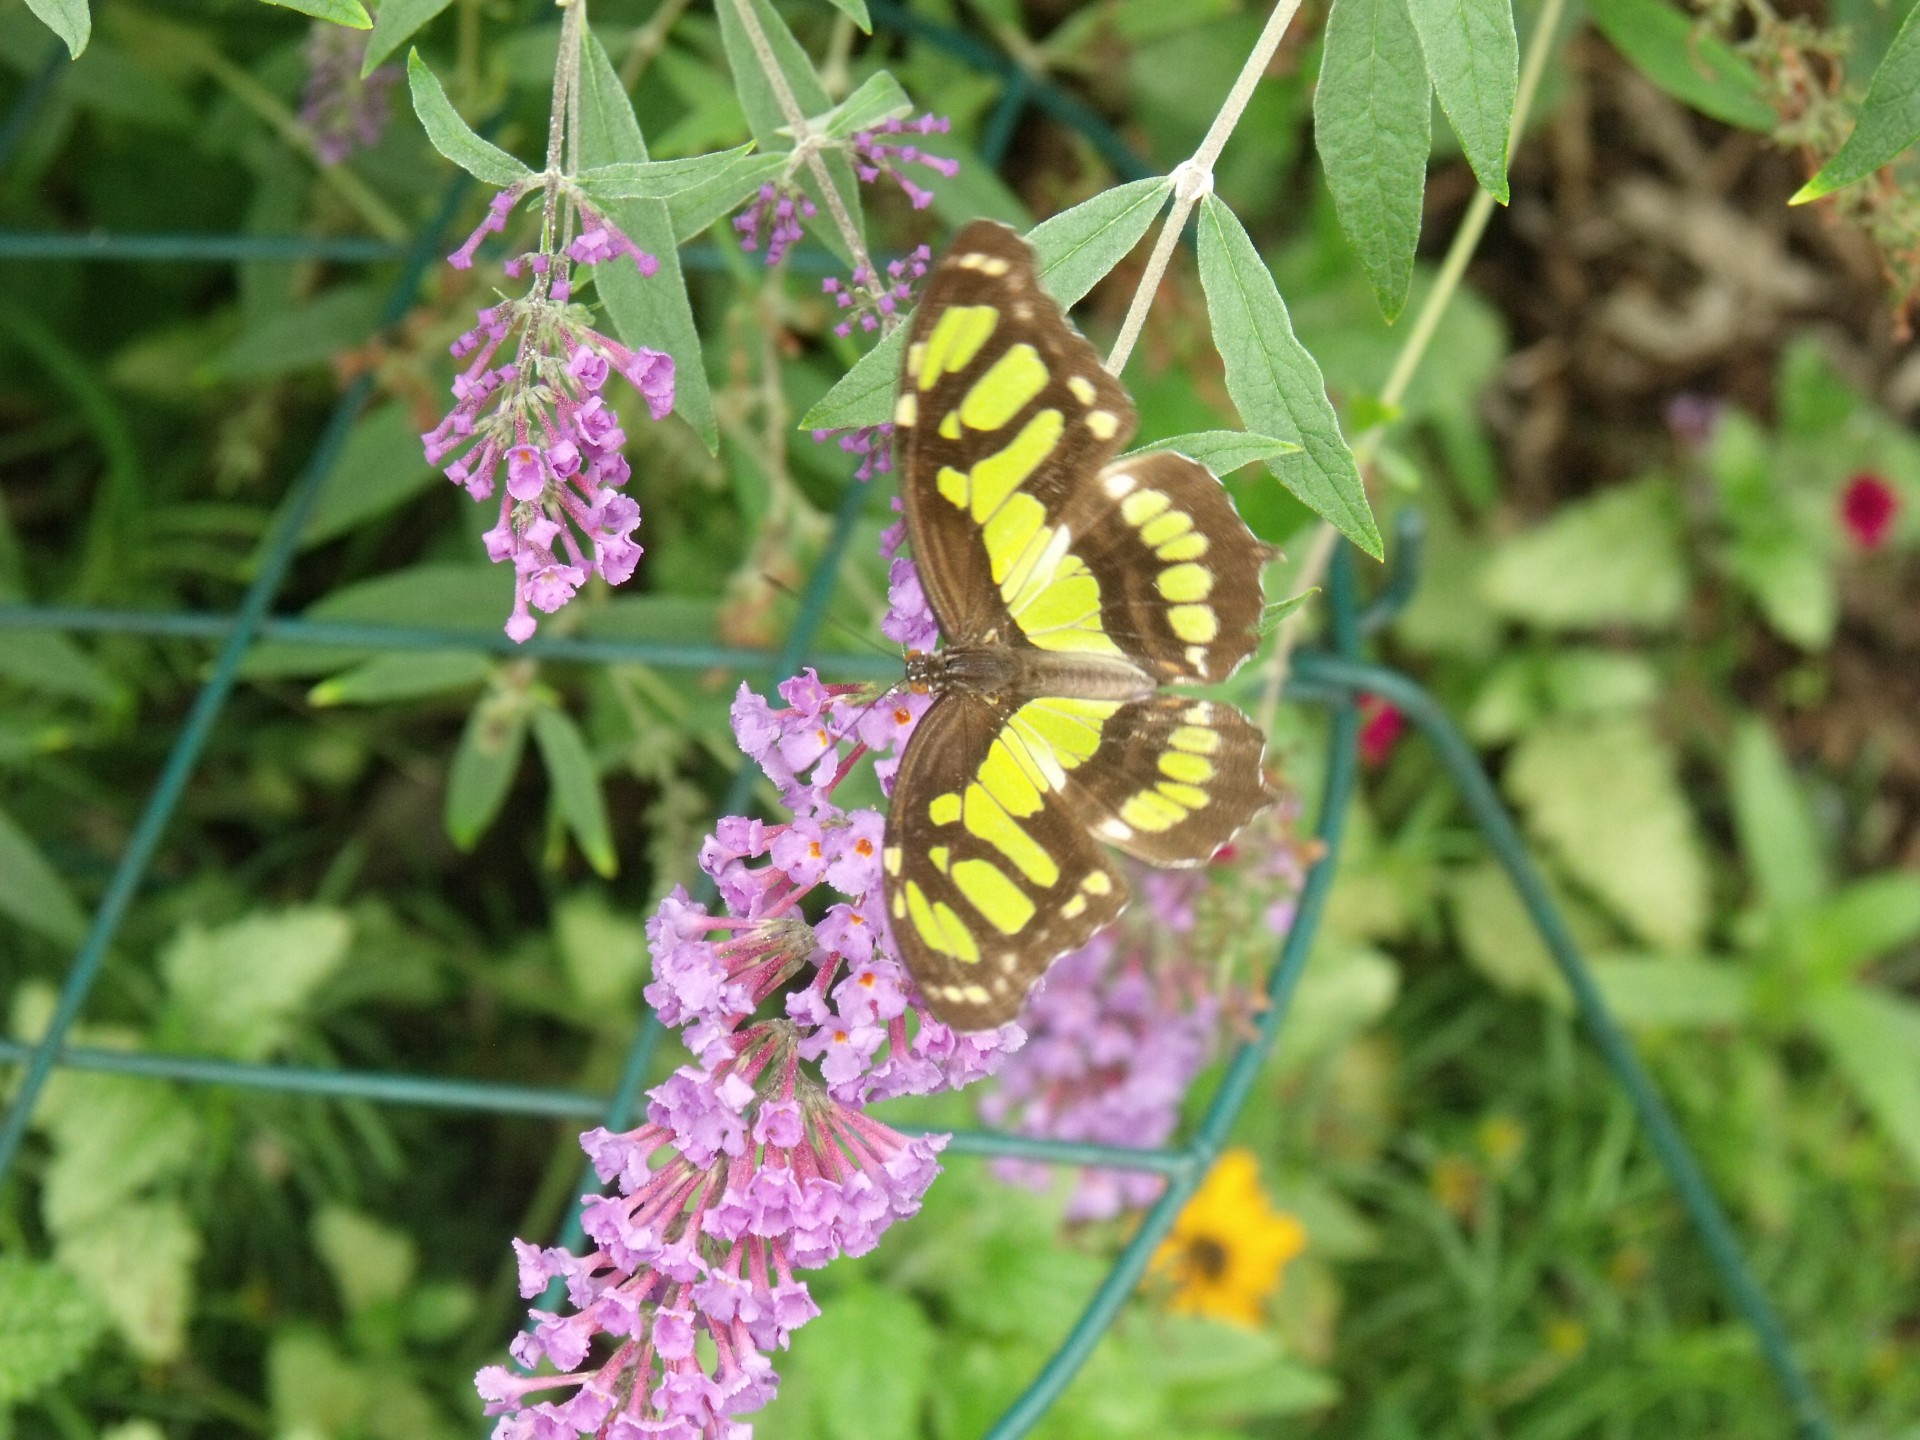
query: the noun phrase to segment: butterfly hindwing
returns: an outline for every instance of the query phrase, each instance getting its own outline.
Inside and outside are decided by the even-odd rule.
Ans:
[[[1120,913],[1127,901],[1126,882],[1055,783],[1067,766],[1079,766],[1099,738],[1074,737],[1068,751],[1017,733],[1022,722],[982,697],[956,690],[943,695],[919,720],[895,782],[883,859],[887,905],[893,938],[936,1017],[962,1030],[994,1026],[1016,1017],[1031,986],[1056,956],[1079,946]]]
[[[914,322],[895,418],[903,477],[901,489],[915,559],[932,609],[950,643],[1015,643],[1023,637],[1048,649],[1094,648],[1119,653],[1095,628],[1067,623],[1098,611],[1081,608],[1091,580],[1056,521],[1082,485],[1131,437],[1137,418],[1128,394],[1040,286],[1030,250],[1012,231],[991,222],[977,222],[964,228],[931,278]],[[1015,622],[1016,613],[1031,613],[1046,627],[1038,637]]]

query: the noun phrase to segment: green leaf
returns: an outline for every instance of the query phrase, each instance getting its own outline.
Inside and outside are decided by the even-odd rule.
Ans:
[[[1589,719],[1552,721],[1525,737],[1514,749],[1504,774],[1505,785],[1535,833],[1555,855],[1564,871],[1602,901],[1636,933],[1664,950],[1695,950],[1708,917],[1707,875],[1694,820],[1681,786],[1672,749],[1640,715],[1608,715]]]
[[[328,1203],[321,1208],[311,1223],[314,1246],[324,1260],[349,1315],[357,1314],[376,1304],[401,1299],[412,1286],[418,1266],[418,1248],[409,1234],[338,1203]]]
[[[87,47],[91,29],[90,7],[86,0],[27,0],[28,8],[67,46],[71,58],[77,59]]]
[[[553,801],[595,871],[609,879],[617,872],[618,863],[598,774],[582,734],[569,716],[554,707],[542,706],[533,715],[533,732],[553,786]]]
[[[1201,463],[1219,477],[1249,464],[1300,451],[1302,447],[1292,442],[1242,431],[1213,430],[1181,434],[1131,451],[1121,459],[1157,452],[1174,452]]]
[[[729,0],[717,6],[723,46],[738,95],[755,139],[764,152],[792,150],[791,122],[759,60],[756,48],[741,22],[739,6]],[[807,53],[767,0],[739,0],[739,5],[750,6],[773,61],[803,115],[824,114],[833,104]],[[822,154],[822,161],[844,212],[864,244],[863,213],[857,180],[845,153],[837,150]],[[855,262],[837,225],[827,218],[829,209],[810,168],[802,167],[795,177],[821,208],[821,219],[813,228],[823,243],[849,267]]]
[[[574,996],[601,1013],[627,1015],[630,1002],[648,972],[649,956],[646,932],[639,919],[614,911],[601,889],[583,889],[563,898],[555,907],[553,923],[556,950]]]
[[[1150,177],[1113,187],[1038,224],[1025,237],[1034,250],[1041,285],[1064,308],[1071,308],[1134,249],[1173,190],[1169,177]]]
[[[497,816],[520,766],[527,732],[527,712],[521,696],[499,693],[485,698],[472,710],[451,762],[445,806],[445,826],[450,839],[463,851],[471,851]]]
[[[1920,138],[1920,17],[1920,10],[1910,10],[1872,78],[1855,127],[1841,148],[1788,202],[1796,205],[1813,201],[1865,178],[1894,159]]]
[[[359,0],[266,0],[266,3],[300,12],[331,23],[358,30],[370,30],[374,21]]]
[[[362,285],[340,285],[302,303],[278,311],[242,332],[208,367],[208,380],[255,380],[327,364],[339,351],[363,344],[378,327],[383,302],[377,289]]]
[[[1733,125],[1762,133],[1771,133],[1780,122],[1762,96],[1760,79],[1752,65],[1715,37],[1702,31],[1687,13],[1659,0],[1592,0],[1588,8],[1597,26],[1612,44],[1660,88],[1699,111]]]
[[[665,199],[702,185],[708,185],[722,179],[748,159],[750,147],[743,145],[729,150],[689,158],[661,161],[626,161],[595,166],[573,177],[573,182],[597,204],[614,200]]]
[[[657,258],[660,266],[652,277],[642,277],[631,263],[596,266],[595,287],[619,338],[630,346],[647,346],[667,352],[675,362],[675,411],[695,430],[710,453],[717,453],[718,433],[699,332],[695,324],[680,262],[675,222],[668,203],[660,200],[609,201],[605,213],[640,247]],[[630,102],[598,36],[588,30],[581,65],[581,156],[587,165],[645,163],[650,156]]]
[[[1629,1027],[1660,1028],[1736,1027],[1750,1016],[1750,991],[1743,973],[1733,965],[1695,958],[1663,956],[1659,957],[1596,957],[1589,962],[1594,978],[1617,1017]]]
[[[381,0],[363,58],[361,74],[363,79],[411,38],[417,32],[447,8],[452,0]]]
[[[1136,245],[1171,191],[1171,181],[1163,177],[1132,182],[1109,190],[1038,225],[1025,237],[1034,249],[1040,283],[1065,308],[1078,301]],[[805,430],[856,428],[890,422],[911,319],[910,315],[870,350],[801,418],[798,428]]]
[[[496,635],[512,607],[512,567],[463,563],[418,565],[350,585],[328,595],[303,612],[303,618],[315,621],[431,627]],[[378,651],[360,646],[321,646],[269,640],[249,652],[240,673],[253,678],[293,675],[324,675],[375,655]]]
[[[1504,993],[1536,997],[1564,1012],[1571,1008],[1571,997],[1563,976],[1501,866],[1487,859],[1461,871],[1450,871],[1445,891],[1463,953],[1473,968]]]
[[[55,1253],[60,1266],[76,1276],[101,1304],[134,1356],[153,1365],[179,1361],[186,1352],[186,1331],[193,1295],[193,1270],[202,1250],[201,1238],[179,1200],[126,1201],[88,1227],[58,1237]]]
[[[328,907],[310,906],[252,914],[212,929],[192,921],[181,928],[162,954],[159,964],[169,990],[169,1024],[196,1048],[237,1060],[259,1062],[291,1042],[298,1022],[305,1018],[316,992],[341,969],[353,930],[345,913]]]
[[[48,1229],[57,1235],[74,1233],[101,1222],[110,1223],[114,1211],[128,1199],[185,1177],[205,1152],[207,1138],[195,1113],[175,1088],[145,1078],[65,1070],[53,1076],[33,1120],[49,1137],[52,1155],[43,1178],[41,1212]]]
[[[1857,984],[1820,988],[1807,998],[1806,1016],[1809,1027],[1821,1038],[1829,1057],[1914,1172],[1920,1177],[1920,1004]]]
[[[408,79],[415,111],[434,147],[441,155],[484,183],[503,188],[518,186],[532,177],[533,172],[515,157],[480,137],[469,127],[449,101],[441,85],[415,49],[408,56]]]
[[[809,127],[834,139],[843,139],[858,131],[871,128],[890,118],[903,117],[913,110],[912,102],[895,78],[888,71],[882,70],[873,74],[845,100],[822,115],[811,117]]]
[[[863,33],[870,35],[873,31],[866,0],[830,0],[833,5],[852,20]]]
[[[1551,631],[1623,624],[1656,631],[1676,623],[1687,600],[1689,577],[1680,544],[1676,502],[1669,483],[1651,478],[1563,508],[1547,524],[1502,544],[1482,572],[1481,593],[1488,603],[1507,616]]]
[[[78,1369],[106,1327],[105,1315],[74,1278],[57,1267],[16,1254],[0,1255],[0,1413],[36,1396]]]
[[[87,918],[66,883],[42,855],[29,836],[0,809],[0,912],[23,926],[64,947],[78,946],[87,931]]]
[[[1272,277],[1236,216],[1215,196],[1202,202],[1199,226],[1199,266],[1213,334],[1225,366],[1227,387],[1246,429],[1302,444],[1304,452],[1268,460],[1268,468],[1291,492],[1376,560],[1384,551],[1353,457],[1344,439],[1316,362],[1294,336],[1287,310]]]
[[[858,1285],[838,1292],[822,1314],[793,1336],[794,1368],[807,1372],[816,1432],[833,1440],[911,1440],[922,1433],[918,1418],[934,1380],[935,1334],[922,1309],[903,1293],[870,1285]]]
[[[775,180],[784,173],[790,161],[782,155],[752,155],[726,171],[700,184],[672,196],[666,201],[676,242],[683,243],[703,233],[718,220],[731,212],[752,196],[765,184]]]
[[[307,695],[308,703],[320,707],[348,704],[379,704],[412,699],[463,689],[484,682],[493,671],[493,660],[482,652],[441,650],[388,653],[376,657],[314,686]]]
[[[1844,887],[1830,900],[1811,913],[1797,929],[1797,937],[1812,964],[1823,972],[1851,975],[1870,962],[1895,953],[1920,939],[1920,876],[1890,872],[1863,878]]]
[[[299,548],[306,549],[346,533],[364,521],[393,508],[431,486],[438,473],[426,462],[416,425],[403,403],[389,403],[369,412],[356,423],[339,458],[323,485],[300,537]]]
[[[49,694],[109,705],[122,696],[121,687],[73,641],[53,631],[20,630],[7,632],[0,644],[0,676],[27,688]]]
[[[1510,198],[1507,174],[1507,147],[1517,95],[1519,50],[1511,0],[1406,0],[1413,27],[1417,31],[1428,77],[1481,187],[1505,204]]]
[[[1409,0],[1334,0],[1327,21],[1319,82],[1314,99],[1314,137],[1341,225],[1354,247],[1384,315],[1391,321],[1401,312],[1408,294],[1419,233],[1430,141],[1431,90],[1407,7]]]
[[[1829,889],[1821,837],[1782,749],[1766,722],[1748,716],[1736,724],[1729,757],[1729,788],[1736,834],[1760,899],[1778,916],[1804,910],[1819,901]]]

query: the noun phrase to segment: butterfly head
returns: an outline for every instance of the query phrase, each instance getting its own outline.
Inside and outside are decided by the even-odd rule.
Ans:
[[[924,695],[938,689],[942,681],[944,668],[941,656],[936,653],[909,649],[905,657],[906,683],[914,693]]]

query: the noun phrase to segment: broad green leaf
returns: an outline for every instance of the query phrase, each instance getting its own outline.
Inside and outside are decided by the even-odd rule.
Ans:
[[[0,809],[0,913],[63,947],[76,947],[84,937],[88,919],[60,874],[46,861],[30,837],[4,811]]]
[[[435,149],[444,157],[486,184],[503,188],[516,186],[530,179],[534,173],[518,159],[479,136],[464,121],[445,94],[441,84],[415,50],[409,50],[408,75],[414,109]]]
[[[1565,1012],[1572,1004],[1564,978],[1503,869],[1495,862],[1487,859],[1461,871],[1450,871],[1445,892],[1450,903],[1454,926],[1466,959],[1486,979],[1506,993],[1536,997]]]
[[[266,3],[294,10],[324,21],[359,30],[370,30],[374,21],[359,0],[266,0]]]
[[[1804,910],[1821,899],[1828,887],[1821,837],[1782,749],[1766,722],[1747,716],[1736,725],[1729,758],[1729,786],[1736,834],[1760,899],[1778,916]]]
[[[1651,630],[1668,628],[1678,619],[1687,599],[1689,576],[1680,544],[1676,500],[1667,482],[1652,479],[1610,490],[1562,509],[1546,524],[1500,545],[1482,572],[1481,593],[1494,608],[1511,618],[1552,631],[1624,624]]]
[[[570,717],[558,709],[543,705],[533,713],[533,731],[553,788],[553,803],[597,873],[610,878],[619,868],[599,777],[583,736]]]
[[[1169,177],[1149,177],[1110,188],[1038,224],[1025,237],[1034,250],[1039,277],[1044,288],[1064,308],[1071,308],[1133,250],[1163,208],[1173,188]]]
[[[718,220],[736,209],[751,197],[764,185],[779,179],[790,162],[786,156],[752,155],[723,173],[668,198],[667,205],[676,242],[684,243],[703,233]]]
[[[351,624],[418,626],[495,634],[512,608],[514,577],[510,566],[468,564],[422,564],[352,584],[323,598],[303,613],[306,620]],[[251,677],[327,674],[377,654],[367,647],[310,645],[268,640],[253,649],[242,664],[242,674]]]
[[[338,352],[364,343],[378,327],[383,302],[380,292],[370,285],[338,285],[309,300],[279,312],[242,332],[208,368],[208,378],[215,380],[255,380],[327,364]]]
[[[795,1368],[808,1372],[815,1432],[832,1440],[909,1440],[923,1433],[918,1419],[934,1381],[935,1333],[923,1311],[905,1292],[868,1285],[858,1285],[835,1294],[834,1303],[793,1336]]]
[[[5,632],[0,641],[0,676],[30,690],[109,705],[123,694],[120,686],[73,641],[54,631],[17,630]]]
[[[1276,1064],[1291,1071],[1335,1050],[1389,1010],[1400,991],[1399,967],[1383,952],[1366,944],[1345,944],[1329,941],[1315,947],[1313,962],[1299,982],[1285,1028],[1276,1047]]]
[[[1202,201],[1199,223],[1199,265],[1213,335],[1224,362],[1228,389],[1246,429],[1302,444],[1303,452],[1268,460],[1267,467],[1291,492],[1375,559],[1384,551],[1354,459],[1342,435],[1317,364],[1293,334],[1287,310],[1272,277],[1236,216],[1214,195]]]
[[[425,460],[417,428],[404,403],[389,403],[369,412],[355,425],[340,456],[317,498],[298,542],[303,549],[323,543],[404,502],[432,485],[437,473]]]
[[[484,682],[492,672],[494,663],[488,655],[473,651],[431,651],[395,652],[377,656],[352,669],[313,686],[306,697],[317,708],[345,704],[375,704],[406,700],[467,688]]]
[[[130,1350],[142,1361],[158,1365],[179,1361],[186,1352],[186,1329],[193,1298],[193,1271],[202,1250],[201,1239],[181,1202],[170,1198],[124,1202],[85,1228],[58,1236],[55,1255],[61,1267],[74,1274],[101,1304]]]
[[[1077,302],[1136,245],[1171,192],[1171,181],[1160,176],[1115,187],[1038,225],[1025,237],[1033,247],[1041,284],[1065,308]],[[809,430],[856,428],[890,422],[911,318],[907,315],[899,326],[871,349],[801,418],[798,429]]]
[[[1419,232],[1430,142],[1431,88],[1420,58],[1420,45],[1407,12],[1409,0],[1334,0],[1327,20],[1319,81],[1314,100],[1314,138],[1341,225],[1355,249],[1385,317],[1391,322],[1401,311],[1408,295]]]
[[[1920,1003],[1857,984],[1820,988],[1807,998],[1806,1018],[1811,1029],[1820,1037],[1830,1059],[1916,1175],[1920,1177]]]
[[[191,921],[174,936],[159,960],[171,1000],[168,1017],[170,1027],[192,1047],[237,1060],[260,1061],[287,1046],[320,988],[342,969],[352,931],[346,914],[328,907],[311,906],[252,913],[237,921],[210,929]]]
[[[1552,851],[1563,870],[1647,941],[1665,950],[1695,950],[1708,918],[1707,875],[1694,820],[1679,781],[1676,761],[1667,743],[1641,716],[1612,715],[1589,719],[1551,722],[1522,739],[1512,753],[1503,780],[1533,832]]]
[[[1517,94],[1519,51],[1511,0],[1405,0],[1413,26],[1417,31],[1428,77],[1480,185],[1503,203],[1508,203],[1507,148]]]
[[[1795,937],[1814,966],[1823,973],[1851,975],[1868,963],[1894,954],[1920,939],[1920,876],[1889,871],[1850,883],[1808,916],[1795,930]]]
[[[676,194],[723,179],[749,158],[749,147],[744,145],[725,151],[682,159],[659,161],[624,161],[593,166],[573,178],[573,182],[597,203],[620,200],[668,199]]]
[[[417,32],[447,8],[452,0],[380,0],[363,60],[361,75],[365,78]]]
[[[0,1255],[0,1413],[32,1398],[78,1369],[106,1327],[106,1315],[71,1275],[51,1264],[34,1261],[21,1254]]]
[[[1770,134],[1781,122],[1762,96],[1760,79],[1751,64],[1714,36],[1704,33],[1688,13],[1661,0],[1592,0],[1588,7],[1596,25],[1613,45],[1659,87],[1699,111],[1738,127]]]
[[[1329,1406],[1339,1398],[1340,1387],[1333,1378],[1285,1354],[1285,1342],[1272,1330],[1252,1330],[1218,1321],[1187,1317],[1165,1317],[1155,1326],[1151,1339],[1142,1336],[1131,1358],[1147,1377],[1169,1387],[1168,1406],[1177,1423],[1171,1428],[1185,1437],[1196,1433],[1195,1420],[1225,1425],[1252,1417],[1296,1414]],[[1221,1434],[1245,1434],[1236,1427]]]
[[[1749,987],[1737,966],[1696,958],[1664,956],[1660,957],[1596,957],[1589,962],[1594,977],[1614,1014],[1627,1026],[1652,1028],[1737,1027],[1748,1018],[1750,1008]]]
[[[1299,451],[1302,447],[1292,442],[1242,431],[1213,430],[1182,434],[1135,449],[1122,459],[1162,451],[1177,453],[1203,464],[1217,476],[1227,474],[1246,465]]]
[[[763,152],[792,150],[792,118],[787,114],[761,61],[759,51],[741,21],[740,6],[750,7],[771,63],[780,72],[802,115],[822,114],[831,108],[831,100],[807,53],[767,0],[730,0],[717,6],[723,45],[736,90],[754,136]],[[822,162],[846,216],[864,245],[864,221],[857,179],[845,153],[836,150],[822,154]],[[855,262],[810,169],[803,166],[795,176],[822,211],[812,228],[825,245],[849,267]]]
[[[472,710],[451,762],[445,806],[445,827],[450,838],[460,850],[472,850],[496,816],[520,767],[527,730],[527,715],[523,699],[513,695],[489,695]]]
[[[913,110],[912,102],[895,78],[888,71],[882,70],[873,74],[844,101],[824,114],[810,118],[809,127],[837,139],[843,139],[858,131],[869,129],[890,118],[904,117]]]
[[[313,1244],[325,1262],[348,1314],[355,1315],[374,1305],[402,1298],[413,1284],[418,1265],[418,1247],[407,1233],[339,1203],[328,1203],[320,1209],[312,1221]]]
[[[1920,137],[1920,18],[1920,10],[1911,9],[1872,77],[1854,129],[1839,151],[1789,200],[1790,205],[1813,201],[1862,179],[1896,158]]]
[[[90,8],[87,0],[27,0],[28,7],[67,47],[71,57],[77,59],[87,47],[91,30]]]
[[[1833,567],[1821,537],[1795,525],[1789,516],[1782,514],[1779,527],[1757,533],[1736,534],[1725,555],[1727,569],[1758,605],[1771,629],[1805,650],[1818,651],[1828,648],[1838,627],[1840,605]]]
[[[74,1233],[106,1221],[131,1197],[165,1186],[189,1174],[205,1150],[207,1138],[197,1116],[176,1088],[144,1078],[66,1070],[53,1075],[34,1121],[50,1140],[51,1157],[43,1176],[41,1212],[48,1229],[56,1234]]]
[[[695,324],[680,263],[675,224],[667,202],[659,200],[609,201],[605,212],[640,248],[656,257],[660,265],[653,277],[642,277],[631,263],[596,266],[594,283],[618,337],[629,346],[646,346],[667,352],[675,362],[675,410],[694,430],[711,453],[717,453],[718,433],[699,332]],[[646,163],[650,156],[630,102],[598,36],[588,30],[581,65],[581,156],[587,165]]]
[[[342,1436],[368,1433],[365,1415],[376,1404],[376,1384],[373,1376],[339,1354],[327,1337],[293,1324],[274,1328],[266,1357],[267,1388],[278,1436]]]
[[[648,972],[649,958],[646,932],[640,920],[614,911],[601,890],[583,889],[563,898],[554,909],[554,935],[561,966],[576,997],[602,1013],[628,1015],[629,1004]]]

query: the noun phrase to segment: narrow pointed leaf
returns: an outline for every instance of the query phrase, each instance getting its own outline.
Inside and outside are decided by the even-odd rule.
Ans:
[[[1412,277],[1430,148],[1431,90],[1405,0],[1334,0],[1327,22],[1320,78],[1314,101],[1316,143],[1341,226],[1355,248],[1384,316],[1393,321],[1404,307]]]
[[[1750,63],[1712,35],[1698,32],[1690,14],[1660,0],[1590,0],[1589,13],[1606,38],[1656,85],[1702,113],[1749,130],[1768,134],[1778,125],[1778,117],[1762,96],[1759,76]]]
[[[1269,436],[1239,431],[1213,430],[1179,435],[1138,448],[1123,458],[1160,451],[1174,452],[1202,463],[1217,476],[1228,474],[1248,464],[1298,452],[1303,448],[1299,444]]]
[[[447,8],[452,0],[382,0],[377,12],[362,63],[362,79],[367,76],[427,24]]]
[[[1507,175],[1508,140],[1518,86],[1518,45],[1511,0],[1406,0],[1409,15],[1420,41],[1426,73],[1480,185],[1504,204],[1510,197]]]
[[[626,260],[595,266],[595,287],[619,338],[630,346],[646,346],[669,353],[675,362],[675,411],[691,425],[711,454],[717,452],[718,434],[701,342],[681,269],[673,214],[666,200],[609,200],[604,207],[607,217],[660,263],[655,275],[644,277]],[[590,166],[645,164],[650,158],[630,101],[598,37],[588,30],[581,66],[581,151],[583,163]]]
[[[871,35],[873,29],[866,0],[831,0],[832,4],[851,19],[863,33]]]
[[[691,189],[725,179],[748,158],[750,146],[744,146],[703,156],[663,161],[626,161],[594,166],[573,177],[576,185],[597,203],[621,200],[655,199],[664,200]]]
[[[1730,757],[1730,791],[1737,837],[1763,903],[1779,915],[1802,911],[1820,900],[1828,888],[1819,834],[1785,755],[1770,729],[1760,719],[1748,718],[1736,727]]]
[[[432,144],[443,156],[483,182],[503,188],[514,186],[528,179],[533,172],[519,160],[476,134],[453,107],[440,83],[416,51],[410,51],[408,62],[409,85],[415,110]]]
[[[575,723],[562,711],[544,706],[533,714],[534,735],[553,786],[554,803],[590,863],[602,876],[611,877],[618,869],[605,802],[599,779],[584,739]]]
[[[1848,1081],[1861,1102],[1903,1156],[1912,1174],[1920,1178],[1920,1004],[1864,985],[1844,984],[1814,992],[1807,1002],[1806,1022],[1823,1043],[1830,1060]]]
[[[59,873],[45,859],[33,841],[4,811],[0,811],[0,914],[58,944],[71,947],[79,944],[86,931],[87,918]]]
[[[1797,205],[1815,200],[1862,179],[1897,157],[1920,137],[1920,17],[1920,9],[1911,9],[1871,80],[1856,125],[1843,146],[1789,202]]]
[[[1216,196],[1202,202],[1199,220],[1199,266],[1214,339],[1224,361],[1228,390],[1248,430],[1301,444],[1303,451],[1267,460],[1267,467],[1283,485],[1376,560],[1384,549],[1353,456],[1343,437],[1319,367],[1295,336],[1287,310],[1271,275],[1240,222]]]
[[[28,8],[67,46],[71,58],[77,59],[87,47],[91,30],[91,16],[87,0],[27,0]]]
[[[527,717],[524,707],[489,695],[471,713],[450,765],[444,817],[447,833],[458,849],[471,850],[491,825],[507,795],[521,764],[527,730]]]
[[[699,184],[670,196],[666,201],[676,241],[683,243],[703,233],[718,220],[743,205],[766,183],[776,180],[788,168],[789,158],[782,155],[751,155],[731,168]]]
[[[810,119],[811,127],[837,139],[874,126],[888,119],[906,115],[913,110],[912,102],[898,82],[889,72],[882,70],[871,76],[843,102],[824,114]]]
[[[359,30],[371,30],[374,20],[359,0],[265,0],[270,4],[304,13],[320,20]]]

